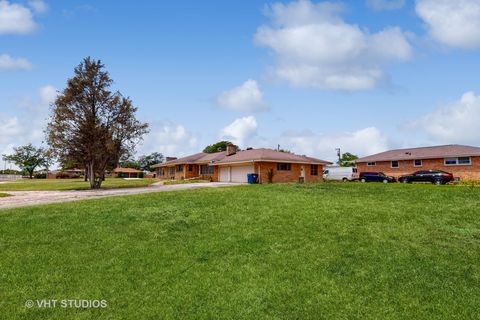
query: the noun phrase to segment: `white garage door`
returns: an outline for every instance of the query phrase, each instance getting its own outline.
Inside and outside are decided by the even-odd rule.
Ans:
[[[221,167],[220,170],[220,175],[219,177],[221,182],[229,182],[246,183],[247,181],[247,174],[255,172],[253,166],[243,166],[239,167]]]
[[[219,177],[219,181],[222,182],[230,182],[230,167],[220,167]]]

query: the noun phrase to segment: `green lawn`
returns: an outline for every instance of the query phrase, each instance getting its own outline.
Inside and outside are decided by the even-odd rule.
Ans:
[[[90,188],[89,182],[85,182],[84,179],[26,179],[8,183],[0,184],[0,191],[30,191],[53,190],[84,190]],[[107,178],[102,184],[102,189],[124,188],[131,187],[145,187],[159,180],[153,179],[126,180],[119,178]]]
[[[165,185],[172,185],[181,184],[198,183],[206,183],[210,182],[207,180],[195,179],[191,179],[189,180],[166,180],[162,183]]]
[[[329,183],[313,185],[259,185],[146,194],[0,211],[0,318],[9,319],[355,319],[479,319],[480,296],[480,188],[424,185],[342,184]],[[44,309],[23,307],[27,299],[105,299],[109,303],[107,309]]]
[[[11,195],[4,193],[0,193],[0,198],[5,197],[11,196]]]

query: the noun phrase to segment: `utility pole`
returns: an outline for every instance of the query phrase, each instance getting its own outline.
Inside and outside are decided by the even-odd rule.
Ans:
[[[341,160],[341,150],[340,148],[336,148],[338,158],[339,164],[340,166]]]

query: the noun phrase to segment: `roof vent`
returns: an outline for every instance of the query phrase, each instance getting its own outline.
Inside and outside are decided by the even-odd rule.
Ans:
[[[411,152],[405,152],[406,155],[410,155],[411,157]]]

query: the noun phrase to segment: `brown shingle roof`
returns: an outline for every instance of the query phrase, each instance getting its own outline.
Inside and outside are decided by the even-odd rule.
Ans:
[[[199,153],[191,155],[170,161],[152,166],[154,167],[158,167],[169,166],[179,164],[199,164],[210,163],[213,161],[217,161],[222,159],[226,156],[226,152],[224,150],[223,152],[211,153]]]
[[[268,161],[289,162],[315,164],[331,164],[330,162],[310,157],[302,156],[291,153],[280,152],[272,149],[260,148],[262,149],[255,149],[240,151],[228,157],[226,152],[208,153],[199,153],[160,164],[155,165],[152,167],[161,167],[179,164],[205,164],[209,163],[220,164],[237,163],[259,161]]]
[[[117,173],[121,172],[122,173],[138,173],[142,172],[142,171],[132,168],[116,168],[112,170],[112,172]]]
[[[230,156],[226,156],[223,160],[216,162],[216,164],[240,163],[244,162],[265,161],[290,162],[298,163],[327,164],[331,164],[330,162],[310,157],[297,155],[292,153],[281,152],[271,149],[259,148],[261,149],[255,149],[240,151],[235,154]]]
[[[476,147],[452,144],[454,145],[449,145],[415,148],[392,150],[357,159],[356,162],[366,162],[385,161],[404,160],[424,159],[437,158],[454,157],[469,156],[480,156],[480,148]]]

